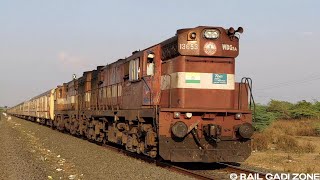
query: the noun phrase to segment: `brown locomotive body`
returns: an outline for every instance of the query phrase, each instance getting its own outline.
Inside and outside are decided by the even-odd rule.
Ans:
[[[8,110],[11,114],[30,119],[41,118],[41,122],[61,130],[65,130],[73,134],[82,135],[92,140],[105,143],[109,142],[123,145],[127,150],[144,154],[151,157],[161,156],[163,159],[176,162],[238,162],[243,161],[251,154],[251,142],[250,138],[253,132],[252,121],[252,112],[249,106],[249,98],[250,84],[243,82],[239,83],[235,82],[235,59],[239,53],[239,33],[243,33],[240,27],[236,32],[233,28],[209,27],[202,26],[194,28],[178,30],[175,36],[163,42],[141,51],[134,52],[130,57],[115,62],[106,66],[98,66],[96,70],[85,72],[82,77],[73,80],[60,86],[53,90],[55,94],[54,103],[49,104],[51,109],[54,108],[54,118],[20,113],[24,108],[20,105]]]

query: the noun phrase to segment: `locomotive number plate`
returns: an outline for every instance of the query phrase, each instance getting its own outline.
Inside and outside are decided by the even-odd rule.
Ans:
[[[198,44],[194,43],[189,43],[191,44],[179,44],[179,49],[186,50],[197,50],[198,48]]]

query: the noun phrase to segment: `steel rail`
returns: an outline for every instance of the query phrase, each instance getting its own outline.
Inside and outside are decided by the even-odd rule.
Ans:
[[[216,163],[224,166],[226,166],[226,168],[222,170],[228,171],[227,172],[239,174],[241,173],[245,173],[246,175],[251,174],[258,174],[263,176],[261,177],[265,177],[266,175],[266,173],[250,169],[245,169],[247,168],[239,167],[228,163],[224,163],[218,162],[220,163]]]

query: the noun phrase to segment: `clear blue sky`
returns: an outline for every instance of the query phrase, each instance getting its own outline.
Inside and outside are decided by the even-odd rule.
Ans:
[[[93,69],[99,65],[104,65],[118,59],[130,55],[132,51],[148,47],[174,35],[177,29],[202,25],[222,26],[227,28],[231,26],[235,27],[242,26],[245,30],[241,37],[240,54],[237,60],[236,76],[238,80],[244,76],[252,77],[254,81],[255,95],[257,101],[265,103],[271,98],[286,100],[290,101],[320,99],[320,60],[319,56],[320,24],[320,1],[315,0],[311,1],[286,0],[280,1],[216,1],[212,0],[200,1],[183,0],[179,1],[168,0],[156,1],[128,1],[121,0],[117,1],[59,0],[50,1],[36,0],[0,0],[0,105],[13,105],[45,91],[71,79],[73,73],[81,76],[83,71]]]

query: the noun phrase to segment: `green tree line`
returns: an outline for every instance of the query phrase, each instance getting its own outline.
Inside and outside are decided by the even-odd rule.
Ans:
[[[274,121],[274,120],[279,119],[290,119],[294,120],[301,119],[319,119],[320,117],[320,102],[317,101],[313,102],[308,102],[304,100],[300,101],[296,103],[291,103],[286,101],[272,100],[266,105],[258,104],[256,104],[256,108],[254,121],[253,124],[258,131],[262,130]]]

